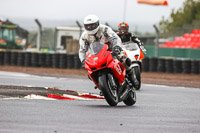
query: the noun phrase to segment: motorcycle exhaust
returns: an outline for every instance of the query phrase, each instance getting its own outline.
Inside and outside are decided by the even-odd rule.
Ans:
[[[127,89],[128,85],[126,79],[119,88],[118,93],[119,97],[119,101],[122,101],[126,99],[129,91],[128,87]]]
[[[126,99],[129,92],[129,89],[127,89],[121,94],[120,99],[122,101]]]
[[[121,95],[121,93],[122,93],[124,89],[127,85],[126,81],[125,80],[120,86],[118,90],[118,94]]]

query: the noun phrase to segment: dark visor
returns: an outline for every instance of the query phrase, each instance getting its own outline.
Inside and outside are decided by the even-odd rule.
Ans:
[[[99,24],[98,22],[90,24],[85,24],[84,26],[86,30],[91,31],[97,28]]]

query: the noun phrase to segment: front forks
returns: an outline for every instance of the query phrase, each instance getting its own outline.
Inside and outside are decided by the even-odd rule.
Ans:
[[[117,90],[117,86],[114,79],[112,74],[108,73],[108,79],[110,83],[112,91],[113,90]]]
[[[119,98],[119,101],[122,101],[126,99],[128,95],[129,91],[133,91],[132,88],[131,89],[127,79],[125,77],[125,81],[120,85],[118,89],[117,88],[117,86],[114,79],[112,74],[108,73],[107,76],[108,74],[108,78],[110,85],[111,89],[113,90],[117,90],[118,94]]]

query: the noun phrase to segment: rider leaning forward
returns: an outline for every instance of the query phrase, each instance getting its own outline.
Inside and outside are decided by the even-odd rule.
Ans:
[[[125,43],[132,42],[137,43],[140,48],[143,52],[144,53],[146,53],[146,50],[141,42],[137,36],[133,33],[129,32],[129,27],[128,23],[124,22],[122,22],[118,25],[118,28],[119,32],[118,30],[117,35],[121,38],[122,44],[127,44]]]
[[[129,58],[124,55],[120,57],[122,49],[120,46],[121,44],[122,43],[120,38],[119,37],[110,27],[99,23],[99,18],[95,15],[89,15],[85,17],[84,22],[85,31],[82,34],[79,41],[80,46],[79,53],[79,57],[82,63],[82,67],[86,66],[85,65],[86,53],[90,47],[89,46],[92,42],[96,41],[100,42],[104,44],[108,44],[109,46],[109,50],[111,50],[114,55],[123,63],[126,69],[126,73],[127,73],[129,79],[133,85],[133,86],[137,86],[139,84],[135,76],[135,72],[131,69],[129,67],[131,64],[131,62]]]

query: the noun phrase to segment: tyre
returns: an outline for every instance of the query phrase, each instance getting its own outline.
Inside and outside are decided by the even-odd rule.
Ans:
[[[166,66],[165,63],[166,65],[166,60],[164,58],[160,58],[158,59],[157,72],[166,72]]]
[[[122,101],[128,106],[131,106],[135,104],[136,102],[136,95],[135,91],[130,91],[126,100]]]
[[[142,71],[145,72],[149,72],[149,60],[151,60],[147,57],[145,57],[142,61]]]
[[[98,79],[99,85],[100,88],[107,102],[110,106],[116,106],[118,103],[118,99],[117,90],[112,90],[110,83],[106,74],[102,74],[104,75],[100,75]]]
[[[135,67],[134,68],[134,72],[135,70],[136,77],[139,83],[139,85],[135,87],[137,89],[135,90],[140,90],[141,86],[141,73],[140,68],[141,67],[137,66]]]
[[[150,58],[149,59],[149,72],[157,72],[158,58],[154,57]]]

